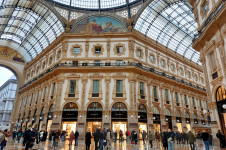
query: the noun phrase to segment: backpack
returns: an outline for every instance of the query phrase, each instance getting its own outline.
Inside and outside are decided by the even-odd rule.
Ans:
[[[18,137],[21,137],[21,132],[19,132],[18,135]]]
[[[0,142],[4,141],[5,137],[6,136],[2,133],[0,133]]]

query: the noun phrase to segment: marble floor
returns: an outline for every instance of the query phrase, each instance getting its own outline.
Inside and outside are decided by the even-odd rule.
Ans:
[[[79,140],[78,142],[79,144],[78,146],[74,146],[74,145],[70,147],[68,141],[64,142],[58,144],[58,148],[54,148],[52,145],[52,142],[47,141],[44,143],[40,143],[36,145],[34,145],[32,149],[35,150],[35,149],[40,150],[85,150],[85,145],[84,141]],[[121,142],[117,141],[115,145],[115,143],[112,144],[112,150],[151,150],[149,144],[147,144],[143,145],[143,141],[141,139],[137,145],[132,144],[129,142]],[[14,142],[11,140],[9,140],[5,149],[6,150],[24,150],[25,148],[21,143],[17,144],[19,143]],[[180,144],[176,144],[175,146],[175,150],[190,150],[189,146],[188,145]],[[152,142],[154,143],[154,148],[153,146],[152,150],[163,150],[162,145],[163,144],[156,142]],[[197,150],[205,150],[204,146],[201,140],[197,140],[196,145],[197,143]],[[226,148],[222,149],[221,149],[218,147],[212,147],[211,145],[210,150],[226,150]],[[94,141],[92,141],[91,148],[89,149],[94,150],[95,150]]]

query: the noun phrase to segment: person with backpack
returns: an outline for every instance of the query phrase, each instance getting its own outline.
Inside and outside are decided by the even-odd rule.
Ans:
[[[195,136],[190,130],[187,135],[188,136],[188,140],[190,145],[191,150],[195,150],[195,145],[194,145],[196,138],[195,140]]]
[[[79,134],[78,130],[76,130],[75,135],[75,145],[73,146],[78,146],[78,140]]]
[[[220,143],[220,148],[224,148],[225,146],[225,141],[226,143],[225,138],[225,136],[222,131],[218,130],[218,134],[217,132],[216,137],[219,139]]]
[[[127,143],[130,136],[130,133],[127,129],[126,134],[126,141]]]
[[[149,143],[151,147],[150,148],[154,147],[153,146],[153,141],[155,138],[155,137],[151,132],[150,130],[148,136]]]
[[[17,133],[17,138],[19,144],[20,142],[21,137],[23,134],[22,129],[20,129]]]
[[[12,140],[15,142],[16,137],[17,133],[15,129],[12,134]]]

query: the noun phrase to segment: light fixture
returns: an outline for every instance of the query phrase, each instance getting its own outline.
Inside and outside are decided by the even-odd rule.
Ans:
[[[155,120],[155,117],[153,117],[153,120]]]
[[[137,117],[140,118],[140,116]]]
[[[28,119],[25,120],[28,121]]]
[[[54,119],[55,118],[58,116],[54,115]]]
[[[179,122],[179,120],[176,121]]]
[[[50,118],[51,118],[51,115],[47,116]]]
[[[32,118],[32,121],[34,121],[34,118]]]
[[[226,109],[226,104],[224,104],[222,105],[223,109]]]
[[[195,123],[197,124],[196,120]]]
[[[188,119],[187,122],[188,123],[189,123]]]
[[[166,121],[168,121],[168,118],[166,118]]]
[[[22,120],[21,121],[22,123]]]
[[[205,124],[203,121],[203,126]]]
[[[106,118],[109,116],[105,115]]]
[[[82,116],[83,115],[80,115],[80,119]]]
[[[39,118],[42,119],[42,117]]]
[[[133,115],[131,115],[131,118],[133,118]]]

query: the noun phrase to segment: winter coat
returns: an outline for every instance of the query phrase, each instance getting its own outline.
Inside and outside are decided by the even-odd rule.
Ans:
[[[91,139],[92,137],[90,132],[87,132],[85,138],[85,143],[86,145],[90,145],[91,143]]]
[[[187,135],[189,143],[194,143],[196,139],[195,138],[194,134],[191,132],[190,131]]]
[[[147,135],[147,133],[146,132],[142,132],[142,138],[145,139]]]
[[[209,134],[207,132],[203,132],[201,136],[201,137],[203,140],[204,141],[208,141],[209,139]]]
[[[156,137],[152,134],[150,134],[148,135],[149,141],[153,141],[155,138]]]
[[[100,138],[100,130],[98,128],[97,131],[93,134],[94,138],[95,143],[96,142],[99,142]]]
[[[79,136],[79,132],[77,130],[75,133],[75,138],[77,139]]]

